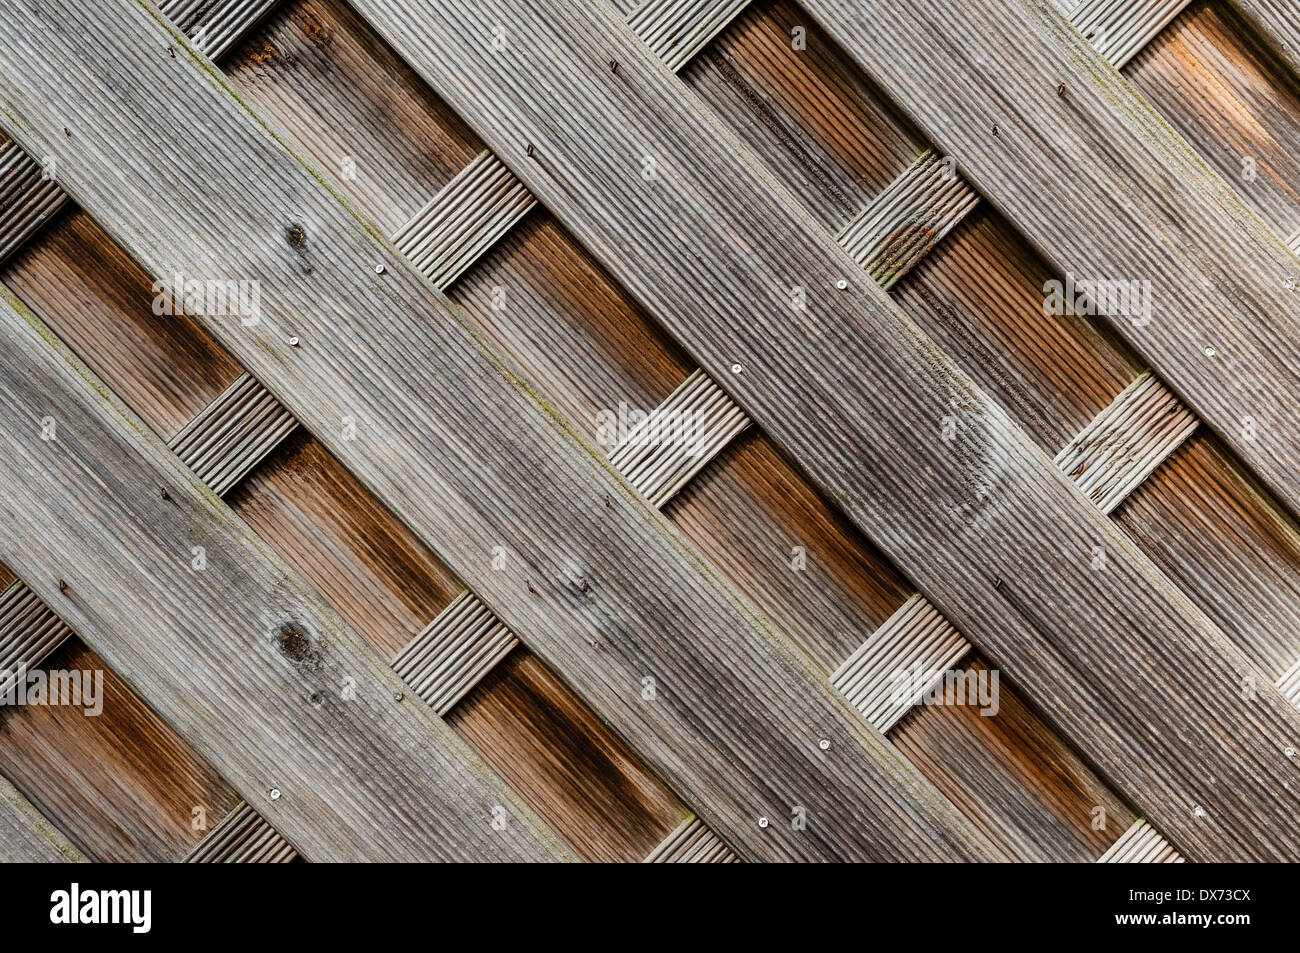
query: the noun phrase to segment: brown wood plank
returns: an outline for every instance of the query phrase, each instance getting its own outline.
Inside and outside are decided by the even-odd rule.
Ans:
[[[272,390],[318,439],[409,526],[731,846],[749,857],[852,858],[985,856],[985,842],[810,670],[795,649],[712,572],[690,545],[636,498],[598,453],[475,341],[431,287],[399,260],[380,232],[323,187],[321,175],[291,155],[203,61],[190,57],[183,39],[126,1],[107,8],[60,7],[56,16],[20,11],[0,29],[23,40],[0,44],[0,69],[14,88],[3,93],[9,133],[38,152],[48,137],[75,153],[65,162],[67,190],[149,271],[256,275],[274,308],[253,331],[206,318],[203,325]],[[142,130],[201,116],[212,148],[195,151]],[[99,86],[65,83],[73,59],[113,85],[113,122],[97,122]],[[820,821],[800,830],[758,825],[757,817],[786,817],[794,800]],[[335,430],[344,408],[357,416],[361,437],[345,442]],[[651,672],[664,687],[655,706],[640,703],[641,682]],[[71,138],[49,120],[55,112],[82,115]],[[494,571],[487,556],[496,543],[509,544],[505,570]],[[178,49],[176,58],[155,55],[160,44]],[[135,78],[127,85],[110,80],[123,72]],[[22,46],[22,65],[7,57]],[[31,43],[50,48],[32,58]],[[148,193],[147,210],[132,197]],[[107,160],[126,151],[132,162]]]
[[[1137,818],[1131,809],[1028,707],[1011,685],[999,680],[997,714],[985,717],[977,705],[918,705],[890,733],[891,740],[971,818],[1011,855],[1021,861],[1088,862],[1096,860]],[[964,672],[988,672],[988,663],[973,657],[957,668]],[[1104,827],[1094,828],[1094,820],[1104,821]],[[1105,814],[1093,814],[1099,806]]]
[[[1057,276],[1043,261],[990,207],[977,208],[892,290],[901,307],[991,395],[998,399],[1013,419],[1035,438],[1041,448],[1052,455],[1066,445],[1139,374],[1141,367],[1128,350],[1104,328],[1085,317],[1049,316],[1043,313],[1044,284]]]
[[[674,828],[686,811],[678,801],[640,762],[536,657],[521,647],[500,663],[448,716],[448,721],[502,778],[525,797],[536,811],[586,860],[639,862]]]
[[[299,430],[226,498],[229,506],[292,567],[296,569],[383,658],[393,657],[457,595],[462,587],[452,574],[311,436]]]
[[[389,236],[395,232],[482,149],[481,143],[340,0],[293,0],[281,4],[258,30],[233,51],[222,67],[242,94],[292,136],[297,146]]]
[[[35,705],[0,710],[0,767],[37,800],[46,814],[101,862],[153,861],[170,863],[179,859],[240,800],[233,790],[131,691],[101,659],[74,637],[46,660],[41,669],[102,673],[102,714],[86,716],[86,709],[61,705]]]
[[[1124,69],[1125,76],[1212,168],[1268,223],[1285,238],[1300,226],[1300,80],[1280,68],[1227,6],[1203,0],[1189,7]]]
[[[1212,435],[1198,432],[1118,507],[1114,518],[1260,668],[1271,683],[1300,658],[1300,532],[1293,517],[1276,506]]]
[[[450,288],[449,297],[462,308],[475,327],[577,426],[608,453],[615,447],[603,444],[600,423],[618,412],[620,402],[647,414],[660,404],[695,369],[692,363],[546,213],[536,210]]]
[[[140,697],[307,856],[316,859],[548,858],[565,855],[551,833],[472,756],[453,732],[421,704],[403,704],[401,682],[324,603],[189,472],[6,288],[7,305],[0,309],[0,343],[8,357],[0,374],[0,411],[14,426],[0,456],[0,548],[8,565],[69,624]],[[62,422],[58,441],[43,441],[34,423],[45,413]],[[490,828],[492,807],[506,804],[511,822],[503,832]],[[195,546],[205,555],[204,569],[194,571]]]
[[[1294,75],[1300,76],[1300,18],[1297,18],[1292,0],[1232,0],[1233,5],[1254,27],[1275,53],[1292,71]]]
[[[768,0],[752,4],[681,72],[682,80],[699,94],[810,211],[832,231],[838,231],[927,147],[923,137],[847,62],[820,29],[787,0]],[[804,49],[794,49],[794,29],[802,28]]]
[[[1257,671],[1081,493],[1014,424],[928,341],[694,97],[686,96],[612,10],[599,3],[557,0],[531,5],[505,0],[459,5],[435,27],[416,0],[358,0],[353,4],[470,124],[567,227],[739,402],[772,438],[995,664],[1013,674],[1027,696],[1079,751],[1105,752],[1111,783],[1194,857],[1296,856],[1293,794],[1284,783],[1295,767],[1281,751],[1300,731],[1297,711],[1272,689],[1247,702],[1233,688]],[[506,18],[529,40],[498,59],[472,40]],[[954,398],[967,431],[950,446],[932,436]],[[819,16],[826,32],[840,35],[846,22],[879,35],[856,11],[844,11],[836,26]],[[790,285],[809,288],[808,308],[791,320]],[[1098,657],[1095,632],[1106,631],[1113,651]],[[1106,572],[1091,569],[1096,546],[1107,550]],[[910,8],[895,10],[890,22],[916,24]],[[641,178],[649,154],[662,180]],[[1200,690],[1188,691],[1187,672],[1206,680]],[[946,28],[975,13],[950,13]],[[964,56],[944,49],[948,68]],[[545,88],[536,98],[517,92]]]
[[[169,439],[225,389],[240,374],[240,367],[186,315],[154,315],[152,281],[87,215],[73,207],[0,269],[0,278],[136,413],[162,437]]]

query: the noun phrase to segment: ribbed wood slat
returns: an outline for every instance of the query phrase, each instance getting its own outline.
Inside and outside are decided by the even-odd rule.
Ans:
[[[1191,0],[1086,0],[1076,3],[1071,0],[1065,0],[1057,5],[1067,12],[1068,18],[1083,35],[1117,69],[1121,69],[1189,4]]]
[[[849,657],[831,677],[832,684],[882,733],[888,732],[943,674],[957,664],[971,646],[922,595],[916,593],[855,652]]]
[[[1139,819],[1098,859],[1097,863],[1184,863],[1185,859],[1145,820]]]
[[[297,421],[250,375],[245,372],[170,441],[169,446],[217,496],[224,496],[286,437],[296,429]]]
[[[1288,248],[1297,255],[1300,255],[1300,229],[1291,234],[1287,241]]]
[[[812,479],[987,656],[995,660],[1066,738],[1105,765],[1114,786],[1195,857],[1294,856],[1300,843],[1286,781],[1295,769],[1277,749],[1277,739],[1300,735],[1297,711],[1270,687],[1249,700],[1216,687],[1263,677],[1136,547],[1078,492],[1007,416],[944,357],[800,208],[703,104],[682,91],[633,32],[600,4],[569,0],[491,0],[450,4],[435,28],[415,0],[355,0],[354,8],[458,112],[546,206]],[[867,34],[876,42],[936,28],[910,3],[864,18],[862,8],[836,2],[835,17],[818,16],[846,49]],[[968,60],[969,37],[987,32],[986,11],[945,8],[940,35],[962,34],[941,60],[899,72],[882,52],[892,74],[881,85],[931,84],[933,76]],[[497,57],[478,40],[502,21],[541,41]],[[1128,183],[1117,182],[1087,208],[1043,227],[1049,234],[1093,224],[1108,195],[1129,197]],[[948,445],[916,423],[950,415],[954,399],[964,430]],[[1042,196],[1072,185],[1084,155],[1033,192],[1036,216],[1043,217]],[[1101,73],[1110,67],[1058,15],[1057,27]],[[943,103],[970,98],[963,78],[947,78]],[[1198,323],[1209,328],[1235,308],[1208,309],[1200,300]],[[1181,808],[1192,797],[1219,802],[1204,818]],[[1086,557],[1100,543],[1107,548],[1107,571],[1095,571]],[[1003,177],[1038,163],[1027,154],[996,170]],[[1058,83],[1023,99],[1059,103]],[[792,309],[791,285],[807,288],[806,309]],[[1186,318],[1157,312],[1157,334]],[[738,846],[697,803],[686,799],[734,848]],[[1095,652],[1096,631],[1107,631],[1112,652]],[[1285,309],[1255,312],[1251,331]],[[979,108],[1009,100],[986,89]],[[1261,270],[1244,268],[1233,281],[1256,280]],[[1049,137],[1075,128],[1065,123],[1045,128]],[[1133,173],[1140,183],[1152,175],[1149,163]],[[1182,260],[1178,279],[1199,269]],[[1151,264],[1156,277],[1169,270],[1164,260]],[[1189,691],[1188,672],[1203,685]],[[1180,395],[1188,388],[1165,376]]]
[[[698,368],[610,454],[610,461],[628,482],[641,492],[653,507],[660,508],[750,424],[748,418],[714,382]]]
[[[885,289],[891,288],[938,242],[978,205],[978,197],[959,175],[954,165],[930,150],[916,158],[911,166],[884,190],[843,229],[837,239],[855,260]]]
[[[88,859],[6,779],[0,775],[0,863],[22,863],[83,862]]]
[[[150,273],[257,276],[268,313],[251,329],[203,315],[195,317],[339,460],[422,539],[485,604],[741,856],[777,859],[987,856],[998,852],[843,702],[808,662],[703,564],[701,556],[617,476],[607,460],[512,376],[392,247],[279,142],[206,65],[179,51],[175,58],[157,55],[166,32],[133,2],[83,5],[61,0],[40,15],[24,9],[0,23],[3,122],[27,145],[77,149],[68,189]],[[170,122],[200,123],[208,136],[205,150],[148,132]],[[801,831],[783,823],[760,829],[755,816],[787,817],[794,796],[815,821]],[[484,554],[505,539],[512,553],[499,571]],[[651,676],[664,687],[653,705],[641,702],[642,681]],[[358,439],[343,439],[338,424],[346,413],[358,420]],[[70,143],[55,115],[83,116]],[[310,857],[300,833],[271,816],[275,826]],[[512,36],[541,36],[565,17],[532,34],[525,28],[534,8],[512,30]],[[627,32],[628,57],[648,57],[642,42]],[[819,737],[830,741],[829,753],[809,753]],[[99,79],[68,84],[69,71]]]
[[[278,4],[279,0],[161,0],[158,9],[190,37],[195,46],[211,59],[218,60],[254,28],[260,20]]]
[[[1141,375],[1084,429],[1079,436],[1057,455],[1054,461],[1104,513],[1111,513],[1126,496],[1166,459],[1195,431],[1198,422],[1189,410],[1149,371]]]
[[[0,453],[0,551],[5,561],[114,671],[128,675],[134,690],[246,799],[256,798],[283,832],[312,859],[546,859],[569,856],[537,818],[485,769],[457,735],[423,706],[400,703],[402,684],[302,579],[280,561],[6,289],[0,309],[0,419],[33,422],[48,414],[59,420],[58,441],[42,441],[37,427],[13,430]],[[505,831],[492,830],[492,810],[505,804],[512,821]],[[191,562],[194,546],[207,553],[201,572]],[[394,803],[401,803],[406,824],[393,823]]]
[[[647,0],[628,16],[628,23],[672,71],[678,71],[718,33],[728,25],[748,4],[748,0]]]
[[[445,289],[536,205],[536,199],[492,153],[485,151],[474,159],[403,227],[393,238],[393,242],[408,259],[439,288]]]
[[[52,177],[44,177],[43,167],[13,142],[7,142],[0,149],[0,263],[6,259],[51,219],[67,202],[67,196]]]
[[[394,669],[422,699],[440,715],[444,715],[520,642],[473,593],[463,592],[399,653],[393,663]]]
[[[1103,58],[1047,4],[1000,0],[997,17],[963,0],[809,0],[804,7],[859,66],[919,124],[941,150],[957,156],[970,183],[1024,233],[1058,271],[1086,278],[1150,281],[1152,316],[1106,315],[1112,326],[1289,508],[1300,513],[1300,481],[1294,466],[1300,455],[1300,336],[1295,327],[1295,260],[1283,243]],[[973,61],[967,54],[972,35],[980,35],[989,56]],[[897,25],[887,32],[876,28],[881,21]]]
[[[736,863],[740,860],[697,818],[692,816],[685,819],[645,858],[644,863]]]
[[[1300,18],[1297,14],[1293,0],[1231,0],[1231,4],[1258,32],[1278,56],[1288,65],[1295,76],[1300,77]]]
[[[1300,707],[1300,661],[1299,661],[1278,679],[1277,686],[1284,696],[1288,698],[1294,706]]]
[[[41,663],[71,635],[71,629],[19,579],[11,584],[0,595],[0,695],[4,695],[14,684],[20,671],[31,671],[39,667]]]
[[[289,863],[297,857],[296,851],[272,826],[246,803],[241,801],[186,857],[185,863]]]

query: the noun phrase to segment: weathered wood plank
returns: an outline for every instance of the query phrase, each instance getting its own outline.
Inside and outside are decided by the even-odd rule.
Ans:
[[[148,11],[124,1],[88,9],[74,2],[18,10],[0,28],[6,122],[25,147],[55,142],[67,155],[67,190],[153,273],[244,275],[262,281],[263,319],[253,329],[206,317],[202,322],[312,432],[416,533],[736,851],[752,858],[972,857],[996,853],[820,678],[792,646],[708,569],[696,551],[641,501],[595,448],[584,442],[472,337],[427,281],[410,268],[378,231],[323,186],[321,176],[288,152],[203,61]],[[161,124],[201,122],[210,147],[202,150],[147,132]],[[786,818],[796,804],[812,819],[803,831],[776,823],[760,828],[756,817]],[[357,419],[357,439],[343,439],[338,422],[348,413]],[[491,547],[508,543],[504,569],[491,568]],[[68,84],[65,77],[89,70],[99,82]],[[54,114],[80,116],[68,137]],[[653,705],[642,698],[646,677],[658,686]],[[175,58],[157,54],[168,42],[179,51]],[[629,33],[628,49],[649,56]],[[300,849],[299,836],[272,818]],[[133,199],[148,193],[147,209]]]
[[[1279,58],[1289,66],[1295,76],[1300,77],[1300,18],[1297,14],[1293,0],[1231,0],[1232,5],[1260,34]]]
[[[19,792],[4,777],[0,775],[0,863],[84,862],[87,858]]]
[[[972,184],[1018,226],[1059,270],[1087,279],[1150,282],[1152,314],[1108,314],[1111,325],[1294,512],[1300,512],[1300,427],[1300,334],[1296,334],[1297,262],[1281,241],[1168,126],[1051,5],[999,0],[995,13],[954,0],[869,0],[807,0],[808,13],[906,110],[946,153],[953,155]],[[970,56],[969,38],[978,32],[985,57]],[[882,20],[899,24],[896,30],[875,29]],[[1257,424],[1248,434],[1242,423],[1247,417]]]
[[[1097,863],[1184,863],[1185,859],[1145,820],[1139,819],[1098,859]]]
[[[0,341],[9,357],[0,376],[0,409],[13,427],[0,458],[0,549],[7,563],[246,798],[256,800],[300,850],[314,859],[546,858],[565,855],[551,833],[479,763],[455,734],[423,706],[400,703],[402,684],[375,655],[133,416],[5,289],[7,304],[0,308]],[[33,422],[48,413],[62,421],[58,442],[41,441]],[[513,820],[505,832],[492,830],[492,808],[505,804]],[[192,571],[195,547],[205,554],[205,569]]]
[[[1190,851],[1204,857],[1300,856],[1290,764],[1280,747],[1300,732],[1295,710],[1273,691],[1243,701],[1237,686],[1259,673],[971,382],[953,367],[698,101],[682,92],[614,12],[600,3],[560,0],[531,4],[501,0],[453,6],[434,23],[418,0],[355,0],[354,7],[462,114],[514,172],[668,330],[810,476],[1048,716],[1077,747],[1103,760],[1111,782]],[[495,57],[474,40],[508,19],[522,38],[509,57]],[[934,437],[955,401],[960,427],[951,445]],[[1091,569],[1092,550],[1100,545],[1109,554],[1105,573]],[[804,311],[791,312],[791,286],[807,290]],[[1192,798],[1217,805],[1205,817],[1192,814]],[[1107,631],[1111,652],[1097,656],[1097,631]],[[910,7],[895,11],[890,21],[916,22]],[[865,34],[881,31],[846,12]],[[918,430],[917,421],[934,421],[934,431]]]

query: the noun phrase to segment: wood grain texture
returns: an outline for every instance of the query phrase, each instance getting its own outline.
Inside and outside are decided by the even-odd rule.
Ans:
[[[1231,0],[1233,6],[1249,22],[1275,53],[1290,69],[1294,76],[1300,77],[1300,20],[1297,16],[1292,0]]]
[[[285,130],[339,190],[350,197],[387,235],[395,232],[482,150],[479,141],[340,0],[293,0],[281,4],[255,33],[233,51],[223,67],[233,84],[255,105]]]
[[[314,438],[299,430],[227,497],[226,503],[291,566],[307,579],[334,609],[385,659],[399,652],[460,592],[460,584],[447,568],[399,522]]]
[[[1134,819],[1134,813],[1080,756],[1065,745],[1007,682],[1000,680],[998,714],[984,717],[977,705],[923,705],[913,708],[889,734],[892,741],[1011,856],[1021,861],[1079,862],[1096,860]],[[957,667],[957,671],[986,672],[990,665],[978,656]],[[1093,829],[1094,807],[1105,808],[1105,828]]]
[[[402,685],[383,662],[224,505],[5,289],[8,304],[0,309],[0,343],[9,356],[0,375],[0,412],[13,428],[0,456],[0,547],[6,563],[64,619],[128,685],[305,855],[313,859],[547,858],[565,855],[551,833],[480,764],[451,730],[424,706],[397,701]],[[32,422],[48,412],[62,422],[58,442],[43,442]],[[504,832],[491,829],[492,807],[507,804],[512,822]],[[206,569],[191,571],[195,546],[205,551]]]
[[[36,12],[24,4],[0,27],[5,123],[25,147],[55,141],[66,152],[64,186],[151,273],[191,272],[257,276],[268,314],[252,329],[205,318],[204,325],[341,461],[396,514],[731,847],[748,858],[940,858],[989,856],[986,842],[819,678],[799,652],[715,574],[695,550],[621,481],[598,452],[486,351],[432,287],[402,260],[376,227],[324,186],[323,175],[293,156],[216,72],[140,3],[122,2],[88,9],[70,1]],[[145,130],[199,118],[212,139],[198,151]],[[756,816],[784,817],[797,802],[813,820],[805,830],[757,826]],[[358,439],[341,440],[336,423],[349,411],[358,419]],[[658,705],[641,702],[642,678],[659,679]],[[504,570],[491,569],[492,546],[509,548]],[[83,115],[69,137],[53,114]],[[99,79],[70,85],[66,76],[90,69]],[[284,819],[268,818],[310,857]],[[640,40],[627,36],[628,57],[641,55]],[[402,833],[425,824],[413,817]],[[158,55],[170,43],[178,56]]]
[[[496,666],[448,715],[448,721],[502,778],[525,797],[536,812],[586,860],[607,862],[642,860],[676,825],[685,808],[593,714],[526,649],[518,649]]]
[[[152,281],[83,211],[74,208],[29,244],[0,271],[0,278],[136,413],[160,436],[170,439],[216,398],[239,376],[240,368],[188,315],[154,315]]]
[[[60,832],[4,777],[0,775],[0,863],[26,863],[79,862],[88,858],[77,848]]]
[[[955,0],[807,0],[805,8],[946,153],[955,155],[964,174],[1058,269],[1081,277],[1151,281],[1154,304],[1150,322],[1110,315],[1111,325],[1161,377],[1294,512],[1300,512],[1300,427],[1300,340],[1294,316],[1300,285],[1283,283],[1298,270],[1295,257],[1272,231],[1046,0],[997,0],[996,13]],[[1241,434],[1245,416],[1260,423],[1256,440]],[[980,56],[972,56],[972,35],[981,35]],[[899,24],[896,30],[875,29],[882,20]]]
[[[1293,518],[1275,504],[1211,434],[1195,434],[1114,511],[1117,522],[1188,593],[1272,682],[1300,656],[1300,529]]]
[[[1191,6],[1124,70],[1124,75],[1213,169],[1280,235],[1289,236],[1300,223],[1300,81],[1278,66],[1226,5],[1202,1]]]
[[[82,706],[34,705],[0,711],[0,766],[38,802],[48,817],[100,862],[174,862],[200,841],[206,828],[196,829],[194,809],[201,809],[207,827],[215,826],[239,799],[227,783],[127,687],[103,660],[74,636],[42,665],[41,669],[102,673],[103,712],[89,717]]]
[[[752,4],[681,72],[682,79],[719,115],[813,215],[834,232],[844,225],[909,165],[926,146],[924,139],[869,83],[865,83],[820,30],[790,2],[766,0]],[[806,49],[794,51],[792,30],[804,28]]]
[[[767,433],[1000,669],[1005,669],[1075,748],[1106,759],[1112,784],[1195,858],[1300,857],[1294,765],[1282,752],[1300,732],[1296,711],[1272,689],[1246,702],[1236,686],[1259,673],[1129,540],[1087,500],[1013,422],[926,338],[697,99],[687,95],[611,9],[599,2],[556,0],[534,4],[502,0],[442,6],[436,23],[420,0],[355,0],[354,5],[470,124],[578,239],[687,349]],[[496,59],[472,40],[503,19],[515,22],[526,41]],[[949,445],[937,439],[940,422],[957,402],[960,437]],[[881,33],[857,11],[837,8],[837,29],[856,23],[858,33]],[[791,318],[790,287],[808,288],[807,309]],[[1107,572],[1090,568],[1096,546],[1108,551]],[[918,19],[901,4],[889,21],[911,25]],[[951,11],[940,35],[976,12]],[[661,178],[648,181],[640,175],[650,153]],[[1095,652],[1097,631],[1106,632],[1111,652]],[[1217,805],[1200,818],[1191,809],[1204,800]],[[1087,62],[1098,61],[1090,49],[1073,53]],[[965,56],[945,49],[950,65]],[[1059,29],[1085,45],[1062,20]]]
[[[893,293],[901,307],[992,396],[996,397],[1015,421],[1035,438],[1041,448],[1053,454],[1073,439],[1139,372],[1140,366],[1129,350],[1087,317],[1045,315],[1043,285],[1055,276],[1050,268],[999,214],[985,205],[978,208],[896,286]]]

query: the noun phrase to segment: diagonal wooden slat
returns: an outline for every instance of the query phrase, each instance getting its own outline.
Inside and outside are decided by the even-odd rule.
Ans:
[[[735,863],[740,860],[697,818],[692,816],[683,820],[645,859],[644,863]]]
[[[1294,76],[1300,77],[1300,19],[1293,0],[1231,0],[1231,4],[1259,34],[1276,54],[1291,70]]]
[[[919,157],[842,230],[837,239],[860,265],[886,290],[894,286],[927,252],[962,221],[978,204],[978,197],[957,173],[955,165],[932,151],[928,151]]]
[[[56,215],[67,204],[67,196],[46,169],[13,142],[7,142],[0,149],[0,263],[5,260]]]
[[[1146,821],[1139,819],[1098,859],[1097,863],[1184,863],[1185,859]]]
[[[1086,39],[1117,69],[1121,69],[1156,36],[1189,4],[1192,0],[1076,0],[1058,0],[1057,4]]]
[[[218,60],[245,36],[278,4],[280,0],[159,0],[159,9],[192,39],[195,46],[212,60]]]
[[[685,94],[614,12],[600,2],[488,0],[444,5],[435,23],[420,0],[351,0],[355,9],[458,111],[527,186],[766,432],[992,661],[1009,674],[1066,738],[1104,763],[1110,781],[1194,857],[1294,857],[1299,847],[1291,772],[1279,746],[1300,733],[1296,713],[1274,689],[1244,700],[1237,689],[1244,678],[1264,681],[1253,665],[1045,457],[1007,416],[940,353],[697,100]],[[496,22],[512,22],[521,38],[509,57],[494,57],[477,41]],[[936,438],[940,421],[955,408],[962,425],[950,445]],[[1090,555],[1100,545],[1107,551],[1106,572],[1093,570]],[[803,311],[792,308],[792,285],[807,290]],[[1192,815],[1192,798],[1217,805],[1204,816]],[[1096,632],[1107,632],[1109,652],[1096,653]],[[912,10],[899,8],[889,22],[915,21]]]
[[[11,423],[0,459],[0,549],[7,564],[173,727],[247,799],[255,799],[312,859],[543,859],[568,855],[530,811],[486,771],[456,734],[423,706],[400,703],[402,683],[317,595],[278,559],[59,343],[44,325],[5,290],[0,311],[0,346],[9,356],[0,372],[0,418]],[[47,414],[60,421],[57,441],[42,441],[38,426],[21,427]],[[504,832],[492,829],[493,808],[505,804],[514,821]],[[191,562],[196,546],[206,555],[201,572]],[[403,823],[395,823],[392,804],[403,804]]]
[[[1149,371],[1140,375],[1076,436],[1053,460],[1103,512],[1108,514],[1196,430],[1197,420]],[[954,666],[970,649],[969,643],[922,595],[915,594],[842,663],[830,680],[873,725],[886,734],[942,674]]]
[[[185,858],[184,863],[289,863],[297,857],[297,852],[274,828],[245,802],[240,802]]]
[[[5,778],[0,775],[0,863],[23,863],[84,862],[88,859]]]
[[[20,580],[16,580],[0,594],[0,695],[6,694],[16,681],[19,672],[34,670],[71,635],[71,629]]]
[[[678,71],[748,5],[748,0],[646,0],[628,16],[628,23],[671,70]]]
[[[906,110],[940,148],[956,157],[974,187],[993,202],[1061,272],[1087,278],[1150,282],[1152,314],[1108,314],[1111,325],[1295,514],[1300,511],[1300,427],[1300,340],[1294,318],[1300,266],[1281,241],[1186,144],[1053,7],[1019,0],[997,0],[992,11],[955,0],[809,0],[804,6],[855,62]],[[969,56],[970,36],[980,34],[984,58]],[[883,20],[897,25],[888,32],[873,28]]]
[[[177,34],[130,1],[85,7],[67,0],[39,13],[21,9],[0,24],[0,62],[8,127],[24,146],[39,150],[49,141],[77,154],[66,163],[68,191],[152,274],[243,275],[261,281],[262,321],[250,329],[204,315],[198,318],[315,436],[446,562],[473,591],[740,854],[756,858],[857,858],[987,856],[997,852],[876,733],[870,730],[788,642],[709,570],[697,552],[622,481],[599,451],[584,443],[466,330],[448,304],[358,213],[329,191],[321,174],[301,163]],[[197,121],[210,141],[203,151],[144,130]],[[760,828],[755,817],[786,817],[795,803],[812,819],[802,831],[783,823]],[[511,556],[501,570],[492,568],[487,551],[507,541]],[[337,426],[345,414],[357,419],[357,439],[344,439]],[[95,73],[103,82],[66,82],[74,60],[78,74]],[[275,826],[307,853],[307,843],[276,816]],[[79,115],[72,137],[53,117]],[[651,704],[644,697],[646,678],[658,687]],[[156,54],[168,42],[178,50],[175,58]]]
[[[224,496],[298,426],[296,421],[251,375],[244,373],[168,442],[169,446],[217,496]]]
[[[393,238],[393,242],[415,267],[441,289],[445,289],[530,211],[537,201],[496,157],[486,150],[473,160],[405,225]]]

